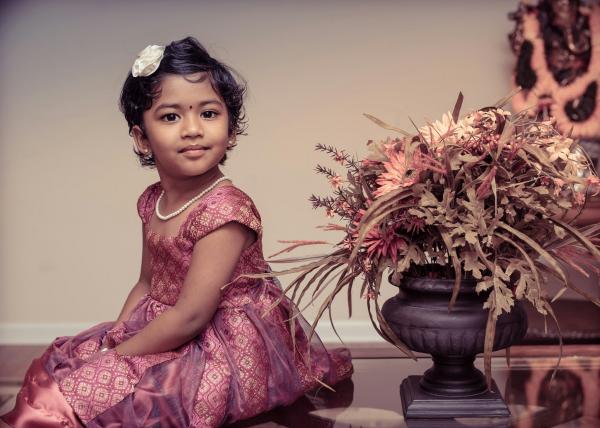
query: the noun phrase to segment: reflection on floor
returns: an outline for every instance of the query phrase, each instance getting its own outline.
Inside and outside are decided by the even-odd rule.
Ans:
[[[600,428],[600,346],[597,351],[592,351],[596,356],[581,357],[571,356],[564,359],[554,381],[550,381],[557,358],[515,358],[508,369],[503,358],[495,358],[493,364],[494,377],[513,415],[509,418],[489,418],[442,420],[404,420],[398,389],[401,380],[409,374],[420,374],[430,366],[430,361],[425,357],[416,362],[406,359],[355,359],[355,374],[352,379],[336,386],[336,394],[323,389],[316,394],[309,395],[285,409],[277,409],[269,414],[235,424],[231,427],[406,427],[448,428],[457,427],[517,427],[522,428],[567,427]]]
[[[501,419],[493,418],[439,420],[404,420],[399,393],[399,384],[405,376],[422,374],[431,364],[427,357],[419,358],[417,362],[404,358],[370,358],[366,357],[391,355],[392,350],[388,348],[354,350],[354,355],[362,357],[354,359],[355,373],[351,379],[337,385],[335,393],[323,388],[300,399],[291,406],[280,408],[246,421],[241,421],[229,426],[233,428],[252,427],[296,427],[300,428],[315,427],[407,427],[411,428],[494,427],[540,428],[549,427],[572,428],[600,428],[600,345],[595,345],[570,346],[553,383],[550,379],[557,359],[553,356],[558,350],[554,347],[523,347],[513,353],[510,370],[506,365],[504,358],[498,357],[493,360],[493,375],[512,413],[511,418]],[[7,350],[0,347],[0,412],[10,410],[24,370],[30,360],[22,358],[7,358]],[[34,349],[20,349],[23,355],[35,357],[41,353]]]

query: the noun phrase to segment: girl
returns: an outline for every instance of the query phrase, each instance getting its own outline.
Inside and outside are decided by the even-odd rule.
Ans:
[[[270,272],[262,253],[262,229],[259,215],[251,199],[222,174],[220,166],[244,129],[243,96],[246,88],[233,75],[230,69],[210,56],[196,40],[189,37],[166,46],[149,46],[139,54],[123,86],[120,103],[142,165],[156,167],[160,181],[144,190],[136,205],[143,224],[143,246],[140,278],[131,291],[116,321],[100,324],[73,337],[60,337],[30,366],[13,410],[1,418],[11,426],[78,427],[149,427],[211,427],[250,417],[279,405],[289,404],[321,383],[333,384],[351,375],[352,367],[347,349],[328,353],[318,339],[308,343],[304,319],[296,325],[293,339],[287,321],[293,308],[273,279],[253,279],[239,275]]]

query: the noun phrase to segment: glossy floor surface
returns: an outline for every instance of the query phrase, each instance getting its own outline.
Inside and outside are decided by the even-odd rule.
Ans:
[[[402,406],[399,391],[400,382],[409,375],[421,375],[431,364],[431,360],[425,356],[415,361],[397,357],[397,352],[389,347],[353,349],[355,372],[352,379],[337,385],[335,393],[323,388],[302,398],[292,405],[230,426],[239,428],[244,427],[421,427],[518,427],[522,428],[565,427],[600,428],[600,345],[567,346],[566,355],[552,383],[551,378],[556,361],[554,355],[558,348],[536,346],[520,347],[513,355],[510,369],[502,356],[493,359],[493,372],[494,378],[513,415],[509,418],[459,418],[448,420],[405,420],[402,415]],[[36,355],[37,349],[24,348],[0,348],[0,412],[11,408],[27,359]],[[482,362],[479,358],[476,364],[481,368]]]
[[[403,358],[355,359],[355,373],[352,380],[337,386],[337,393],[321,390],[316,395],[308,396],[286,409],[278,409],[271,414],[233,425],[239,427],[430,427],[520,427],[524,428],[559,427],[600,427],[600,355],[583,357],[573,356],[564,359],[554,381],[550,381],[556,358],[519,358],[511,361],[511,369],[507,368],[505,358],[496,358],[493,363],[494,378],[512,413],[511,418],[460,418],[449,420],[405,420],[402,415],[402,407],[399,391],[399,384],[405,376],[420,374],[430,366],[430,360],[422,358],[416,362]]]

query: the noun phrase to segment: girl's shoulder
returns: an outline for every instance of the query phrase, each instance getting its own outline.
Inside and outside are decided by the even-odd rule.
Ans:
[[[197,208],[190,215],[188,231],[192,236],[196,240],[229,222],[235,221],[244,225],[255,231],[259,236],[262,235],[262,228],[260,215],[252,199],[243,191],[237,187],[232,185],[223,185],[215,188],[204,197]]]
[[[139,197],[137,203],[137,207],[138,213],[144,224],[148,222],[152,214],[157,199],[162,189],[160,182],[156,182],[147,187],[142,193]]]
[[[239,188],[231,184],[232,185],[225,185],[219,186],[210,191],[203,199],[203,204],[208,208],[213,208],[223,204],[228,205],[235,206],[237,205],[255,208],[254,202],[249,195]]]

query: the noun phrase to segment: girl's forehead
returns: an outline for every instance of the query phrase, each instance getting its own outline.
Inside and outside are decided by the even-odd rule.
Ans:
[[[208,73],[196,73],[188,75],[166,74],[161,78],[160,87],[160,94],[158,98],[160,100],[175,98],[189,99],[191,100],[198,97],[203,98],[208,97],[221,99],[221,96],[214,89]]]

